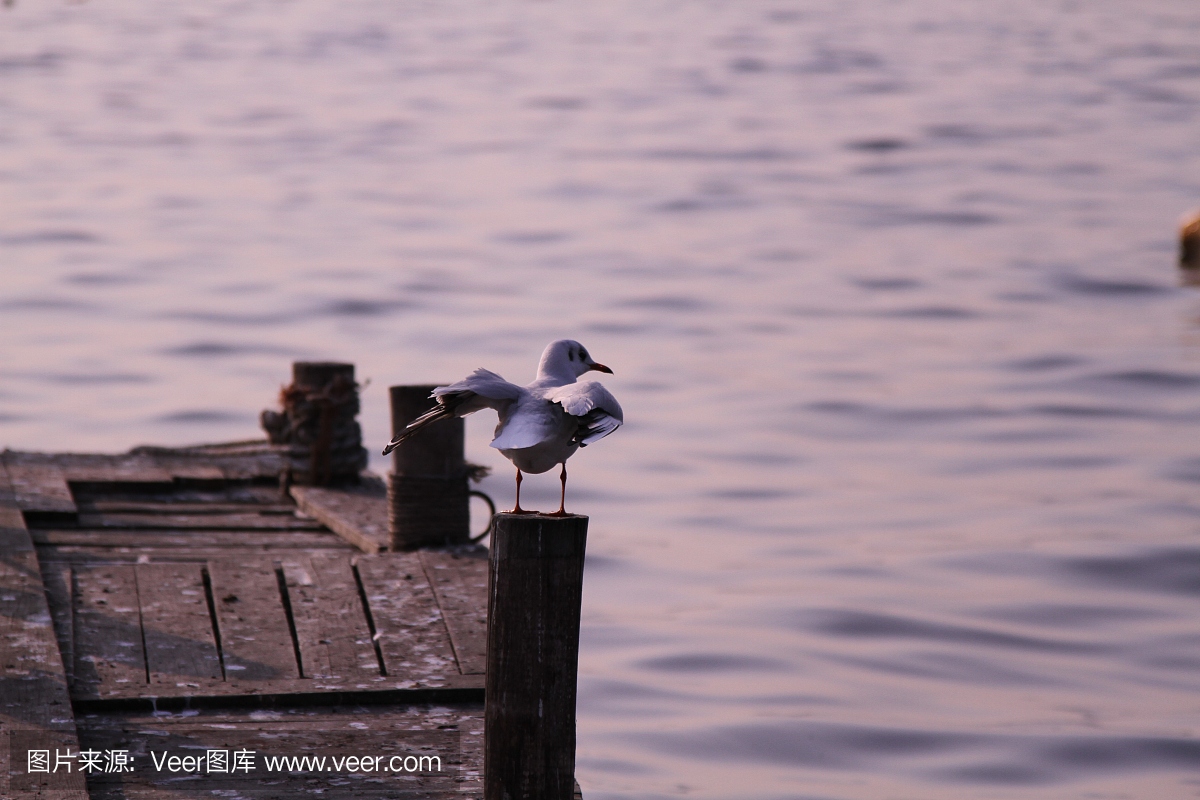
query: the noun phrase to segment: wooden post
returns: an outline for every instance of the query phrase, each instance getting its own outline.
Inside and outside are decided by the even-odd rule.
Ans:
[[[361,443],[361,430],[356,420],[359,409],[358,387],[354,379],[354,365],[349,363],[328,362],[293,362],[293,383],[281,391],[282,412],[268,410],[261,412],[260,421],[272,444],[290,444],[288,470],[291,481],[301,484],[324,486],[358,483],[360,473],[367,465],[367,454]]]
[[[293,362],[293,383],[298,386],[316,389],[322,388],[340,378],[349,383],[354,383],[355,369],[353,363],[329,362]]]
[[[1183,221],[1180,231],[1179,263],[1181,268],[1196,275],[1200,274],[1200,210],[1192,213]]]
[[[494,517],[490,553],[485,718],[485,800],[569,800],[573,797],[576,736],[576,697],[582,584],[588,516],[518,515],[503,513]]]
[[[464,423],[460,418],[431,424],[393,450],[393,470],[388,476],[388,496],[390,548],[394,550],[410,550],[425,546],[464,544],[469,541],[469,500],[464,452]],[[431,399],[432,385],[390,387],[390,397],[393,435],[403,430],[407,424],[432,407],[436,401]]]

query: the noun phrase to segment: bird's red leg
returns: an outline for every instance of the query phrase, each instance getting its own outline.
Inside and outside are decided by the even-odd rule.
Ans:
[[[519,498],[521,485],[523,480],[523,476],[521,471],[518,467],[516,477],[516,498],[514,508],[508,513],[517,514],[535,513],[535,512],[523,510],[520,506]]]
[[[561,484],[560,509],[549,516],[567,516],[567,512],[565,512],[565,490],[567,478],[564,461],[561,466],[560,478]]]

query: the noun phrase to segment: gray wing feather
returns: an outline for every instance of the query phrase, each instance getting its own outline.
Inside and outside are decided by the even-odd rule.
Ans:
[[[395,436],[383,451],[384,456],[388,454],[397,446],[426,426],[438,420],[465,416],[485,408],[492,408],[503,414],[509,405],[519,398],[523,390],[519,387],[506,381],[496,373],[480,368],[466,378],[451,385],[436,387],[431,396],[438,404],[408,424],[405,429]]]
[[[570,384],[556,389],[547,395],[547,399],[560,404],[568,414],[579,419],[579,427],[572,440],[583,447],[593,443],[615,431],[623,422],[623,412],[615,397],[596,381]]]
[[[622,425],[622,421],[615,418],[600,409],[596,409],[580,418],[580,427],[572,441],[578,443],[580,447],[585,447],[606,436],[613,432]]]
[[[510,404],[519,399],[524,390],[520,387],[510,383],[494,372],[480,368],[464,379],[451,385],[435,388],[430,397],[437,399],[438,403],[459,418],[486,408],[493,408],[503,415]]]
[[[438,398],[440,403],[443,396],[464,392],[471,392],[485,399],[495,401],[510,401],[518,399],[522,392],[522,388],[507,381],[497,374],[488,370],[480,368],[476,370],[468,377],[451,385],[438,387],[434,389],[432,397]]]

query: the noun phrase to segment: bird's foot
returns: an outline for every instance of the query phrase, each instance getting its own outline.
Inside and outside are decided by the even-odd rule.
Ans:
[[[574,516],[573,514],[564,510],[560,508],[558,511],[545,513],[544,516],[559,517]]]
[[[517,505],[512,509],[503,513],[519,515],[531,515],[541,513],[536,510],[524,509]]]

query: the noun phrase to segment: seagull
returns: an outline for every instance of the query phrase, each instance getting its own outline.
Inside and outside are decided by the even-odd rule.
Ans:
[[[480,368],[461,381],[435,388],[431,396],[438,404],[406,426],[383,450],[384,456],[425,426],[443,419],[460,418],[485,408],[495,409],[500,419],[490,446],[498,450],[516,466],[516,503],[510,514],[536,513],[521,508],[519,498],[523,472],[539,475],[560,464],[561,497],[559,509],[552,516],[565,516],[566,460],[580,448],[592,444],[616,430],[623,423],[623,411],[613,395],[597,382],[577,382],[578,378],[591,371],[614,374],[610,368],[593,360],[583,345],[574,340],[562,339],[550,343],[542,354],[535,380],[524,388],[509,382],[496,373]]]

